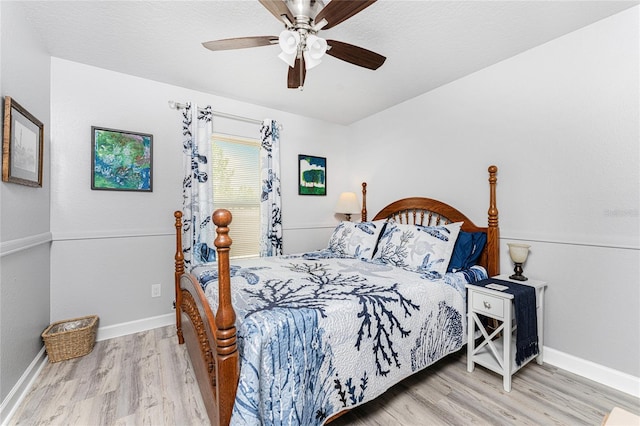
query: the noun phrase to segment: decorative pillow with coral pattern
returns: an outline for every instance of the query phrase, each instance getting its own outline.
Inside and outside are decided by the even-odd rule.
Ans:
[[[442,278],[446,272],[462,222],[458,222],[439,226],[426,226],[392,223],[388,224],[380,238],[374,260],[410,270],[426,274],[428,278],[435,279]]]
[[[336,227],[329,241],[328,249],[340,257],[346,257],[359,258],[365,260],[371,260],[376,248],[379,236],[386,222],[382,220],[371,222],[353,222],[343,221]]]

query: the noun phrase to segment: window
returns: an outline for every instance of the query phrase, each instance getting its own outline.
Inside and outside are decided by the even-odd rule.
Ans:
[[[212,153],[214,208],[224,208],[229,210],[233,217],[229,235],[233,241],[230,252],[230,257],[239,257],[258,256],[260,249],[260,141],[233,136],[214,134],[212,138]]]

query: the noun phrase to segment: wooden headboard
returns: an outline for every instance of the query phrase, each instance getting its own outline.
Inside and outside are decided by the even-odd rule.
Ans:
[[[486,269],[489,276],[494,276],[500,274],[499,257],[499,229],[498,212],[496,202],[497,167],[493,165],[488,168],[489,176],[489,198],[488,223],[486,227],[477,226],[465,215],[455,208],[443,202],[429,198],[417,197],[411,197],[395,201],[383,208],[379,213],[374,216],[373,220],[392,219],[400,223],[428,226],[442,225],[455,222],[463,222],[461,230],[467,232],[483,232],[487,234],[487,243],[481,254],[478,263]],[[367,221],[366,196],[366,183],[362,183],[363,206],[362,211],[362,220]]]

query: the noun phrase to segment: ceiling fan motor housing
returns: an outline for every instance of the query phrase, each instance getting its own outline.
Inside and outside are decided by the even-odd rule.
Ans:
[[[295,19],[297,24],[299,20],[303,22],[305,21],[309,25],[311,20],[314,20],[320,10],[324,7],[324,3],[322,1],[312,0],[285,0],[285,3],[291,13]]]

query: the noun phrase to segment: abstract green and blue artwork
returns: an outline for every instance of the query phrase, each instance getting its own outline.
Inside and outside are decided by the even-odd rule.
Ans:
[[[152,150],[153,136],[148,134],[101,128],[92,126],[92,189],[103,190],[116,190],[152,192]]]
[[[306,155],[298,155],[299,167],[299,195],[326,195],[326,158]]]

